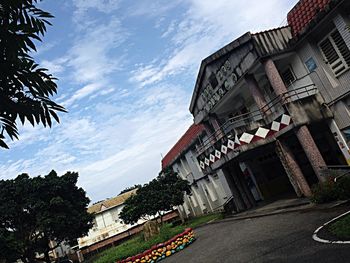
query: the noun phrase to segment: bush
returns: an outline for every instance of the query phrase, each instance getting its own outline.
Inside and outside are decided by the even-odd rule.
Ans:
[[[316,203],[324,203],[339,200],[343,200],[350,199],[350,178],[349,176],[338,179],[335,183],[333,178],[330,178],[325,182],[320,183],[313,187],[312,190],[313,194],[311,200]]]
[[[336,182],[338,194],[338,199],[343,200],[345,200],[350,199],[350,176],[346,176],[338,180],[337,184]]]

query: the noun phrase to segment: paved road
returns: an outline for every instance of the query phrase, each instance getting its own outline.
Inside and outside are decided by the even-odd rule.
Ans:
[[[240,221],[227,221],[205,226],[195,230],[196,235],[198,238],[194,243],[184,250],[170,257],[163,262],[168,263],[177,263],[182,262],[197,263],[213,263],[217,262],[224,263],[247,262],[267,262],[272,263],[299,262],[315,262],[319,263],[323,262],[350,263],[350,245],[334,245],[317,243],[311,237],[314,230],[323,223],[349,209],[345,207],[326,211],[320,211],[296,212],[252,219],[247,219]]]

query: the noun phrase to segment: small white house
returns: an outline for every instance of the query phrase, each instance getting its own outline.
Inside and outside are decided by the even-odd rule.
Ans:
[[[94,214],[94,224],[93,228],[89,231],[88,235],[78,239],[79,248],[87,247],[111,237],[122,233],[135,226],[135,225],[124,224],[119,217],[119,215],[122,210],[124,206],[124,202],[132,195],[136,194],[136,189],[117,196],[97,203],[93,205],[88,208],[88,212]],[[145,222],[144,220],[140,220],[137,224],[141,224]]]

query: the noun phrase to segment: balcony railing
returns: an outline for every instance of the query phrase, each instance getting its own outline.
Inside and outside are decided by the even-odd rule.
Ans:
[[[254,122],[259,121],[266,119],[271,115],[279,112],[283,113],[284,111],[283,105],[286,103],[291,102],[297,101],[304,98],[315,95],[318,91],[314,84],[309,84],[304,86],[294,89],[277,96],[270,101],[264,106],[263,106],[262,110],[258,110],[232,117],[206,138],[197,148],[197,155],[199,155],[223,138],[229,136],[236,129],[241,128],[250,124]]]

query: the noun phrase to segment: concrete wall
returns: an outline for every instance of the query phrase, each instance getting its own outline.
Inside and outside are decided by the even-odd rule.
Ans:
[[[119,215],[124,205],[120,205],[104,211],[95,215],[94,224],[93,228],[89,230],[88,235],[84,237],[78,239],[78,243],[80,248],[82,247],[89,246],[95,243],[103,240],[123,232],[133,227],[131,226],[133,225],[125,224],[119,219]],[[145,222],[145,220],[139,220],[136,225],[141,224]]]
[[[342,36],[348,47],[350,47],[350,33],[346,26],[348,23],[349,17],[336,12],[331,19],[327,20],[320,25],[316,33],[309,35],[305,41],[298,47],[297,52],[302,62],[304,67],[306,67],[304,63],[312,57],[316,63],[317,68],[310,76],[317,86],[321,93],[327,103],[330,103],[330,108],[334,114],[334,118],[339,128],[342,129],[350,125],[350,116],[347,105],[343,101],[342,97],[346,98],[350,90],[350,69],[337,77],[334,74],[328,64],[326,64],[319,48],[318,43],[333,30],[336,28]],[[338,100],[338,102],[333,102]]]
[[[205,176],[201,170],[197,159],[195,150],[191,147],[179,158],[173,163],[172,167],[175,172],[178,172],[181,178],[189,181],[191,185],[191,195],[185,195],[185,203],[181,206],[179,208],[180,215],[185,218],[202,215],[203,214],[217,211],[222,209],[222,206],[231,194],[226,180],[222,172],[219,171],[215,174]]]

